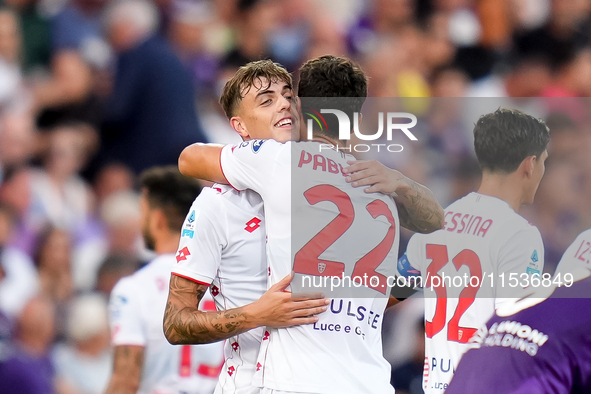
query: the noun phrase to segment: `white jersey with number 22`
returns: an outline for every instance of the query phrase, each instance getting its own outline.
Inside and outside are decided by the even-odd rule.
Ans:
[[[259,386],[275,390],[326,394],[339,393],[363,393],[390,394],[394,392],[390,384],[390,365],[382,356],[381,325],[389,291],[386,278],[390,270],[395,270],[399,239],[399,224],[396,206],[389,196],[365,193],[362,188],[354,188],[346,182],[342,170],[353,157],[325,147],[316,142],[280,143],[270,140],[253,140],[234,146],[226,146],[221,153],[222,170],[230,184],[238,190],[251,189],[260,194],[264,202],[268,236],[267,253],[272,285],[293,271],[304,277],[376,277],[358,289],[349,282],[349,297],[333,299],[328,309],[315,324],[283,329],[270,330],[263,338],[255,380]]]

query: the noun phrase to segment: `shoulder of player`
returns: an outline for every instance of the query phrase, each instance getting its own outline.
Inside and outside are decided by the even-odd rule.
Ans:
[[[120,279],[117,283],[115,287],[120,286],[121,289],[130,289],[132,288],[140,291],[145,285],[147,281],[156,276],[162,272],[169,272],[169,268],[173,266],[174,254],[165,254],[163,255],[159,255],[131,274]]]
[[[228,148],[233,152],[237,150],[246,151],[246,150],[255,154],[266,152],[267,153],[280,151],[284,149],[290,149],[292,141],[282,142],[284,143],[271,139],[254,139],[252,140],[244,141],[239,144],[233,145]]]
[[[220,223],[220,212],[226,212],[230,210],[236,209],[247,213],[257,215],[262,206],[262,199],[257,193],[249,189],[242,191],[237,190],[228,185],[215,184],[210,188],[204,189],[194,202],[191,210],[200,210],[200,214],[206,215],[210,221]]]
[[[583,239],[591,241],[591,228],[586,230],[585,230],[578,235],[573,243],[576,243]]]
[[[134,297],[137,293],[138,288],[137,283],[137,279],[135,279],[137,272],[119,279],[113,288],[110,295],[111,302],[118,297]]]

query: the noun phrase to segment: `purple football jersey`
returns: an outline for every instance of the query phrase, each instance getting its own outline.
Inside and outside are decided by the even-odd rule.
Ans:
[[[469,350],[463,357],[445,394],[475,393],[482,394],[576,394],[591,393],[591,276],[573,284],[571,288],[562,287],[557,289],[549,299],[508,317],[494,316],[487,324],[486,328],[479,331],[475,336],[481,344],[480,348]]]

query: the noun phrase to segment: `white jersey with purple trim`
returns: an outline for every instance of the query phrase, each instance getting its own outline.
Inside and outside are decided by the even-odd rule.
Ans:
[[[258,300],[267,289],[268,272],[265,251],[265,229],[263,203],[261,197],[251,190],[240,192],[226,185],[215,185],[211,188],[204,188],[193,204],[182,227],[182,234],[177,255],[177,263],[172,270],[173,274],[209,286],[218,310],[225,310],[244,306]],[[251,385],[264,330],[260,327],[225,340],[224,351],[225,361],[215,393],[236,394],[258,393],[259,389]]]
[[[423,382],[425,393],[442,393],[447,387],[462,356],[469,348],[468,339],[493,316],[495,309],[508,299],[523,294],[523,288],[528,286],[532,274],[539,274],[543,271],[544,251],[542,239],[538,229],[518,214],[504,200],[477,193],[471,193],[451,204],[445,211],[445,223],[443,229],[430,234],[416,234],[411,237],[405,255],[398,261],[398,274],[407,277],[421,274],[425,305],[425,364]]]
[[[382,355],[381,326],[389,292],[385,275],[389,267],[394,272],[399,241],[399,221],[395,204],[390,197],[379,194],[369,194],[348,184],[342,171],[354,157],[337,151],[317,142],[281,143],[271,140],[256,140],[224,148],[220,157],[223,172],[230,184],[238,190],[251,189],[260,194],[264,202],[267,225],[267,256],[270,269],[270,285],[276,283],[292,271],[313,277],[376,275],[377,282],[361,289],[348,290],[349,298],[334,298],[326,312],[320,315],[318,323],[284,329],[268,329],[263,338],[255,379],[258,385],[268,390],[327,394],[338,393],[366,393],[389,394],[395,392],[390,383],[391,367]]]
[[[591,228],[582,232],[566,250],[557,266],[554,277],[558,281],[565,282],[569,282],[564,279],[565,274],[571,274],[571,275],[582,267],[586,267],[587,269],[591,269]]]
[[[194,394],[212,393],[216,385],[222,359],[222,347],[220,343],[192,346],[176,346],[169,344],[164,335],[162,321],[168,296],[168,285],[175,258],[172,253],[160,255],[134,274],[120,279],[111,293],[109,309],[113,346],[141,346],[145,348],[139,394],[179,394],[183,393]],[[214,302],[209,298],[209,304]]]

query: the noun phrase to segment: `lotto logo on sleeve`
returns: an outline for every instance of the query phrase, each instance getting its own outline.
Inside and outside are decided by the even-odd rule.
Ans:
[[[254,231],[260,227],[261,220],[255,217],[246,223],[246,225],[245,230],[250,233],[254,232]]]
[[[178,263],[187,260],[187,256],[190,256],[191,254],[188,248],[186,247],[184,247],[184,248],[178,251],[175,257],[176,257],[177,264]]]

